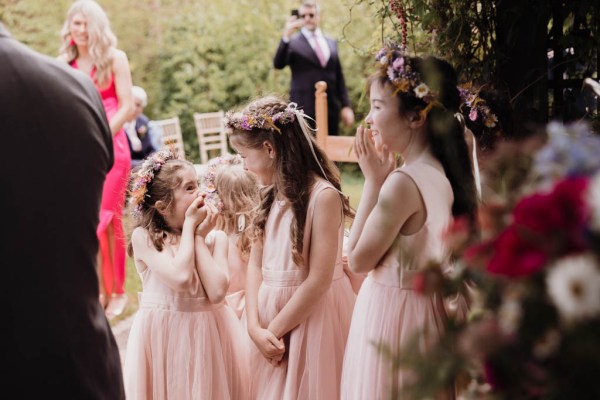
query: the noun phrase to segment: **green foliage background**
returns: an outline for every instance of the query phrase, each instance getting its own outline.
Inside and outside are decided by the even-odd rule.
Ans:
[[[209,0],[98,0],[107,14],[118,40],[118,46],[128,54],[134,84],[144,87],[150,99],[145,112],[152,120],[176,116],[180,117],[188,158],[199,162],[197,141],[192,116],[193,112],[207,112],[234,108],[254,97],[271,92],[287,96],[290,76],[289,69],[275,70],[272,66],[272,60],[285,22],[292,8],[297,8],[301,2],[285,0],[239,0],[233,1]],[[368,104],[363,99],[365,78],[371,66],[371,55],[380,42],[379,22],[369,2],[330,0],[320,2],[322,12],[321,27],[325,33],[338,39],[347,84],[359,122],[366,114]],[[40,52],[55,57],[60,46],[60,31],[72,0],[0,0],[0,18],[14,37]],[[352,128],[343,130],[343,134],[354,134]]]

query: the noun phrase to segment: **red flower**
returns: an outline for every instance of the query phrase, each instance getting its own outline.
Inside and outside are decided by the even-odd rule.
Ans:
[[[489,262],[487,268],[492,273],[514,277],[527,276],[536,272],[543,268],[551,258],[585,250],[584,231],[588,213],[584,197],[584,193],[589,182],[587,178],[574,177],[559,181],[549,193],[537,193],[522,199],[516,206],[513,212],[513,223],[504,230],[493,242],[494,253]]]

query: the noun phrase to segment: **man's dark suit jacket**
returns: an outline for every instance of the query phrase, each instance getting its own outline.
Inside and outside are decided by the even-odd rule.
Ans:
[[[99,94],[89,78],[65,64],[35,52],[13,39],[0,22],[0,136],[2,141],[0,160],[0,248],[2,283],[0,307],[4,335],[2,341],[3,391],[15,393],[17,398],[98,399],[124,399],[124,392],[120,358],[117,345],[98,299],[99,287],[95,266],[98,243],[96,235],[103,182],[113,162],[112,137]]]
[[[341,64],[339,59],[337,42],[329,37],[325,37],[329,46],[331,55],[326,66],[322,67],[316,54],[305,36],[300,32],[292,37],[288,43],[281,40],[273,61],[275,69],[282,69],[289,64],[291,71],[291,78],[290,101],[295,102],[310,117],[315,118],[315,83],[319,81],[325,81],[327,85],[328,111],[328,120],[329,134],[337,135],[341,107],[351,106],[350,104]]]

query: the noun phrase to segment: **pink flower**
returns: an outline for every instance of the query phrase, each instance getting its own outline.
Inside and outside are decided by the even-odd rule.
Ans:
[[[472,109],[469,113],[469,119],[472,121],[476,121],[478,116],[477,111],[476,109]]]

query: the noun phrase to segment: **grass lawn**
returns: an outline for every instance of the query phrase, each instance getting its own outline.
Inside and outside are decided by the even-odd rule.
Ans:
[[[126,273],[125,290],[128,296],[128,303],[124,312],[119,316],[110,321],[113,326],[122,320],[130,316],[136,312],[138,307],[138,298],[137,293],[142,291],[142,287],[141,282],[131,258],[127,257],[126,264]],[[356,209],[358,205],[363,187],[364,179],[360,174],[346,172],[342,172],[342,189],[345,194],[349,196],[352,207]]]

